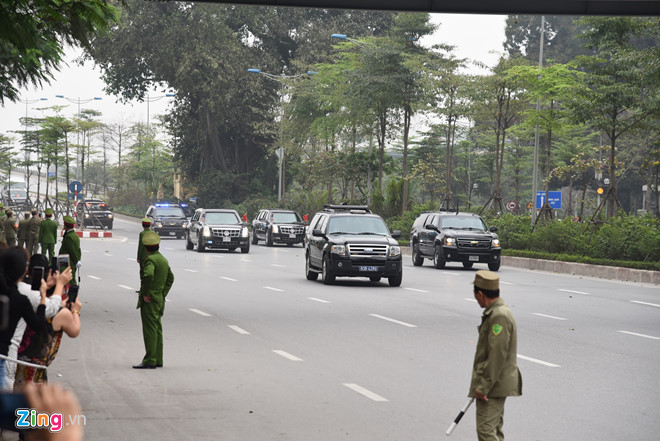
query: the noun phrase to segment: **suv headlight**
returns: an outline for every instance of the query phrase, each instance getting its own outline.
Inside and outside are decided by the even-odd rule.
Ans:
[[[277,234],[279,233],[279,229],[277,225],[272,225],[272,230],[271,230],[273,234]]]
[[[113,214],[108,214],[108,218],[111,219],[113,218]]]
[[[203,236],[208,237],[212,236],[211,235],[211,231],[209,227],[208,226],[204,226],[202,232]]]
[[[156,222],[155,225],[156,228],[162,228],[162,226],[163,226],[161,222]]]
[[[493,239],[492,242],[492,246],[498,248],[500,247],[500,243],[499,239]]]
[[[455,246],[456,244],[456,239],[452,237],[445,237],[444,240],[444,245],[451,246]]]
[[[401,251],[400,246],[390,246],[389,249],[389,254],[388,252],[389,257],[396,257],[400,255],[401,255]]]
[[[346,250],[344,245],[333,245],[331,248],[331,253],[336,254],[341,256],[345,256],[346,254]]]
[[[188,223],[184,221],[181,226],[183,227],[181,228],[186,228],[188,227]]]
[[[249,236],[249,232],[247,227],[243,227],[241,231],[241,237],[243,238],[247,238]]]

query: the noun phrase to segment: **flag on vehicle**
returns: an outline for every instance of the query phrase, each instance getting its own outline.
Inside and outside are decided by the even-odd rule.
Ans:
[[[248,221],[247,213],[245,213],[242,217],[243,221],[246,222]]]

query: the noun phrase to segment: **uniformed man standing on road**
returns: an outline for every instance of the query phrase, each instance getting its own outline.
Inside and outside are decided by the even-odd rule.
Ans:
[[[140,309],[145,350],[145,355],[141,363],[132,367],[136,369],[153,369],[163,366],[163,338],[161,318],[164,312],[165,298],[173,285],[174,277],[167,260],[159,251],[160,236],[152,231],[146,231],[142,238],[147,255],[143,267],[143,275],[137,308]]]
[[[146,232],[150,231],[151,223],[151,219],[147,217],[142,218],[142,223],[143,231],[139,235],[138,243],[137,256],[137,261],[139,265],[140,276],[140,280],[142,283],[143,273],[143,267],[147,257],[148,257],[146,250],[143,243],[143,237]]]
[[[32,217],[29,220],[29,238],[27,244],[27,250],[30,255],[37,254],[39,253],[39,236],[41,220],[38,214],[38,209],[32,209],[31,212]]]
[[[26,249],[31,257],[31,250],[27,249],[27,244],[29,241],[29,228],[30,212],[27,210],[24,214],[24,218],[19,221],[17,233],[18,241],[17,245]]]
[[[4,226],[6,218],[6,215],[3,203],[0,203],[0,242],[7,243],[6,240],[4,230]]]
[[[15,218],[13,216],[13,211],[8,209],[6,213],[7,217],[4,221],[4,225],[5,237],[8,247],[15,247],[17,243],[17,230],[15,222]]]
[[[40,228],[38,241],[41,245],[41,254],[46,255],[48,252],[48,258],[50,263],[55,255],[55,245],[57,241],[57,232],[58,224],[52,219],[53,213],[53,209],[48,207],[45,211],[46,218],[40,224]]]
[[[58,255],[69,255],[70,266],[72,269],[72,278],[70,283],[73,285],[77,285],[76,274],[80,267],[81,254],[80,241],[79,237],[74,229],[75,224],[75,220],[72,216],[66,215],[63,219],[65,231],[62,240]]]
[[[507,396],[520,396],[522,392],[522,379],[517,364],[517,329],[513,314],[499,296],[499,276],[493,272],[482,270],[476,272],[474,283],[474,296],[481,307],[485,309],[479,329],[479,338],[475,355],[469,397],[476,397],[476,416],[478,441],[504,441],[504,435],[502,430],[503,424],[504,403]]]

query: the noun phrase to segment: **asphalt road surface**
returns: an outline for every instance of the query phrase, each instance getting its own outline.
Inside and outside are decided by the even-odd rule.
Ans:
[[[363,279],[339,279],[335,287],[304,279],[304,248],[252,246],[250,253],[185,251],[184,240],[163,239],[160,250],[172,266],[176,281],[168,297],[163,322],[165,338],[164,369],[135,371],[131,366],[140,362],[144,352],[136,291],[139,285],[136,241],[140,228],[137,221],[116,220],[112,239],[81,239],[83,253],[81,274],[82,332],[76,340],[64,336],[59,354],[49,369],[49,378],[74,388],[83,406],[86,440],[338,441],[428,441],[446,438],[445,432],[466,400],[481,311],[473,297],[471,283],[480,264],[469,270],[450,264],[445,270],[433,270],[429,261],[417,269],[406,256],[403,283],[398,289]],[[657,441],[660,416],[660,290],[655,287],[501,267],[502,296],[518,320],[519,365],[523,378],[523,396],[507,399],[504,430],[508,440],[544,440]],[[473,406],[451,436],[451,440],[476,440]]]

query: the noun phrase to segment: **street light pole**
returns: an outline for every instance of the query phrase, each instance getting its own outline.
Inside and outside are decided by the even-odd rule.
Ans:
[[[537,219],[536,206],[536,200],[538,188],[538,166],[539,144],[539,136],[538,125],[536,125],[535,132],[535,140],[533,160],[532,207],[531,227],[534,228]],[[543,15],[541,19],[540,46],[539,53],[539,68],[543,68],[543,52],[544,36],[545,18]],[[537,98],[536,110],[538,115],[540,111],[540,98]]]

